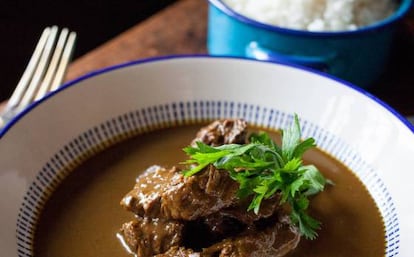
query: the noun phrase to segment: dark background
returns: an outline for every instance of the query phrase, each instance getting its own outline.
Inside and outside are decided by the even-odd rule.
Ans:
[[[46,26],[57,25],[61,28],[66,27],[78,33],[76,47],[73,58],[77,58],[150,16],[161,9],[177,0],[132,0],[114,1],[92,0],[23,0],[0,0],[0,92],[0,101],[8,99],[23,72],[41,33]]]

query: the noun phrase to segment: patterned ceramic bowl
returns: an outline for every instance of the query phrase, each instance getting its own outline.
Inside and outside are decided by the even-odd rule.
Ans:
[[[304,137],[315,137],[319,147],[349,167],[364,183],[377,204],[385,224],[386,256],[409,256],[412,251],[411,244],[414,240],[414,228],[412,220],[414,213],[414,203],[410,195],[411,186],[414,176],[410,169],[414,152],[414,129],[405,119],[384,103],[360,89],[321,74],[286,65],[231,58],[195,57],[182,56],[138,61],[102,70],[75,80],[31,106],[0,133],[0,204],[2,212],[0,216],[0,256],[32,256],[33,239],[37,220],[48,196],[59,184],[71,168],[108,146],[146,131],[168,126],[225,117],[241,117],[254,124],[274,129],[285,128],[291,122],[293,113],[300,114]]]

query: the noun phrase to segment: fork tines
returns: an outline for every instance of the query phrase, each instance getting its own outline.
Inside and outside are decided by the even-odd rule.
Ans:
[[[17,86],[6,107],[22,109],[23,108],[33,101],[43,97],[46,93],[59,87],[63,80],[67,66],[71,58],[77,33],[71,32],[66,28],[62,29],[58,37],[58,27],[56,26],[45,28],[42,34],[31,58]]]

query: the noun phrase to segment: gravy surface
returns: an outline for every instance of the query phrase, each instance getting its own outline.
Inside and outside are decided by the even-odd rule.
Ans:
[[[131,214],[118,205],[123,196],[133,187],[135,179],[140,173],[153,164],[170,167],[188,159],[181,149],[189,144],[201,125],[191,125],[161,130],[138,136],[110,148],[87,161],[72,172],[49,199],[39,220],[34,241],[34,255],[38,257],[96,257],[125,257],[130,256],[122,246],[116,236],[123,222],[133,219]],[[372,257],[385,256],[385,236],[383,223],[376,205],[361,182],[343,165],[323,152],[315,149],[305,154],[305,161],[316,165],[325,176],[335,182],[335,186],[329,186],[320,194],[311,200],[310,214],[322,222],[322,228],[317,239],[312,241],[302,239],[297,249],[288,256],[299,257],[323,256]],[[274,137],[278,137],[277,133],[271,133]]]

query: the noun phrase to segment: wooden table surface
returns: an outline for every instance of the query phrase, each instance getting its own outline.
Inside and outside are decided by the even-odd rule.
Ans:
[[[68,81],[93,70],[137,59],[168,55],[185,54],[206,54],[206,30],[207,8],[207,1],[193,0],[181,0],[171,6],[163,10],[146,20],[140,23],[94,50],[76,60],[70,65],[67,76]]]
[[[69,67],[66,80],[71,80],[97,69],[137,59],[159,56],[181,54],[206,54],[207,1],[193,0],[181,0],[128,30],[106,43],[74,61]],[[400,24],[388,69],[378,83],[370,89],[370,93],[387,103],[404,115],[414,115],[414,21],[407,18],[404,23]]]

